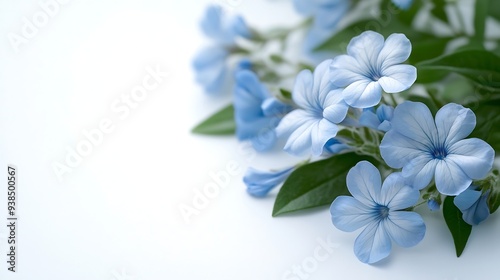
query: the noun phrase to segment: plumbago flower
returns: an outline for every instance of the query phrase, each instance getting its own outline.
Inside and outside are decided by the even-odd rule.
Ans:
[[[308,70],[301,71],[297,76],[292,96],[293,100],[299,108],[286,115],[281,121],[276,129],[278,137],[289,136],[284,148],[289,154],[300,155],[308,152],[315,156],[319,156],[323,152],[325,144],[336,135],[339,129],[337,125],[345,119],[348,111],[348,106],[342,99],[341,94],[341,90],[332,85],[329,80],[329,66],[332,60],[326,60],[317,66],[313,73]]]
[[[359,120],[360,125],[361,125],[374,129],[386,132],[391,129],[391,125],[390,121],[391,121],[393,117],[394,107],[383,104],[378,107],[375,113],[373,109],[374,108],[364,109],[362,114]]]
[[[477,188],[472,184],[469,188],[454,198],[454,204],[459,208],[463,215],[462,217],[464,221],[471,225],[478,225],[489,217],[490,213],[487,201],[489,196],[490,190],[483,192],[475,189]]]
[[[366,227],[357,238],[354,245],[354,251],[359,260],[365,263],[375,263],[387,257],[390,253],[393,241],[401,247],[411,247],[419,243],[425,235],[426,227],[420,215],[414,212],[406,211],[399,211],[416,205],[420,195],[417,190],[405,184],[404,179],[400,173],[394,173],[388,176],[382,184],[379,171],[370,163],[366,161],[361,161],[348,172],[346,181],[348,189],[352,196],[339,196],[333,202],[330,209],[333,224],[342,231],[352,232],[362,227]]]
[[[396,93],[401,92],[411,87],[416,80],[416,69],[414,66],[401,64],[409,58],[411,51],[411,43],[405,35],[401,34],[392,34],[384,42],[384,38],[381,34],[371,31],[365,31],[360,35],[352,39],[347,48],[347,55],[341,55],[336,57],[331,64],[331,81],[335,86],[344,88],[342,92],[343,97],[346,103],[353,107],[360,108],[367,108],[375,106],[380,102],[382,95],[382,89],[388,93]]]
[[[331,36],[336,29],[336,27],[339,22],[349,10],[351,1],[345,0],[294,0],[293,2],[296,11],[305,16],[313,18],[313,24],[307,34],[304,42],[306,50],[312,50]]]
[[[264,151],[272,148],[277,139],[275,129],[282,117],[291,110],[290,106],[274,98],[260,81],[256,74],[248,70],[241,70],[236,73],[235,78],[236,83],[234,91],[234,103],[236,127],[236,134],[239,140],[250,140],[254,148],[258,151]]]
[[[249,168],[243,178],[244,183],[247,187],[247,192],[251,195],[257,197],[264,197],[273,189],[285,181],[289,176],[295,169],[297,167],[290,167],[281,170],[271,171],[261,171],[253,168]]]
[[[193,61],[193,66],[195,70],[195,78],[198,83],[203,86],[206,92],[211,94],[220,92],[224,85],[227,77],[227,65],[226,61],[229,56],[234,50],[235,41],[239,37],[246,38],[250,38],[252,35],[250,30],[240,16],[226,16],[220,6],[208,6],[205,16],[201,22],[201,26],[203,33],[214,41],[214,45],[202,49],[195,57]]]
[[[455,196],[461,193],[469,187],[474,179],[480,179],[486,176],[493,166],[495,152],[491,146],[482,140],[475,138],[465,139],[473,130],[476,124],[476,119],[474,113],[460,105],[452,103],[446,105],[438,111],[434,120],[428,107],[422,103],[406,101],[396,107],[392,122],[392,129],[385,134],[380,146],[381,156],[391,168],[403,168],[402,173],[411,183],[415,188],[420,189],[426,187],[434,177],[436,186],[440,193],[451,196]]]

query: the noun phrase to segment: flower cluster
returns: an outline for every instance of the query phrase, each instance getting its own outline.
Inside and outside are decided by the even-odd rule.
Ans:
[[[380,9],[400,10],[387,24],[396,32],[386,33],[360,29],[367,26],[362,15],[352,26],[343,27],[340,23],[349,15],[355,17],[357,8],[369,1],[328,0],[314,1],[293,0],[293,4],[299,13],[309,18],[299,27],[269,34],[250,29],[239,16],[221,16],[220,8],[210,7],[203,22],[203,32],[217,42],[217,47],[208,53],[203,50],[195,59],[196,79],[210,92],[220,89],[230,55],[237,54],[237,62],[231,72],[233,103],[195,128],[194,133],[233,122],[235,134],[240,141],[250,141],[255,150],[261,152],[280,147],[287,153],[308,160],[270,172],[249,168],[243,180],[249,194],[255,197],[264,197],[281,185],[273,212],[275,216],[285,213],[329,204],[333,225],[340,230],[350,232],[363,228],[354,245],[354,254],[363,263],[375,263],[389,256],[393,243],[403,247],[416,246],[425,236],[425,211],[418,206],[427,205],[430,211],[443,211],[447,225],[454,224],[472,228],[486,220],[500,205],[500,175],[494,164],[500,141],[498,110],[500,103],[500,83],[491,80],[483,70],[496,77],[500,77],[500,70],[490,65],[500,64],[500,58],[491,50],[484,50],[484,25],[476,25],[478,31],[467,48],[450,47],[451,38],[444,38],[428,30],[416,30],[411,21],[420,7],[413,0],[382,1]],[[266,43],[279,42],[286,50],[288,34],[306,28],[303,40],[307,56],[319,51],[329,53],[329,58],[315,65],[308,65],[295,57],[288,58],[278,53],[270,53],[267,58],[256,54]],[[454,240],[459,256],[468,236]],[[339,50],[340,40],[352,32],[345,48]],[[289,82],[290,70],[295,77],[293,87]],[[453,235],[456,227],[448,226]],[[442,22],[447,23],[449,19],[441,17]],[[247,41],[240,44],[238,37]],[[206,134],[217,134],[215,129]],[[349,196],[339,194],[349,192]]]

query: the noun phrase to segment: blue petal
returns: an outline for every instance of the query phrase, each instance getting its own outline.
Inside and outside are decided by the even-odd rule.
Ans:
[[[405,102],[399,105],[395,109],[392,124],[393,129],[399,133],[415,141],[420,143],[424,146],[428,147],[428,151],[435,145],[439,143],[437,131],[432,114],[425,104],[418,102],[405,101]]]
[[[366,78],[364,80],[360,80],[353,83],[346,87],[343,92],[343,97],[346,103],[353,107],[358,108],[366,108],[376,106],[380,102],[382,95],[382,89],[379,83]]]
[[[315,5],[312,5],[310,1],[311,0],[293,0],[294,7],[297,12],[305,16],[311,16],[315,10]]]
[[[223,87],[225,83],[226,73],[226,60],[228,53],[223,49],[219,47],[210,47],[202,50],[197,54],[193,61],[193,66],[195,70],[195,78],[198,83],[203,86],[207,93],[219,93]]]
[[[410,40],[403,34],[395,33],[389,36],[385,41],[384,45],[378,57],[377,64],[379,68],[383,71],[387,69],[388,67],[405,62],[409,58],[412,48]]]
[[[327,120],[333,123],[337,124],[342,122],[346,117],[349,109],[348,105],[343,102],[331,105],[325,108],[323,112],[323,117]]]
[[[454,161],[449,160],[447,158],[444,160],[439,160],[436,166],[435,179],[436,187],[440,193],[449,196],[455,196],[459,194],[468,188],[472,181]]]
[[[373,207],[380,203],[381,179],[380,173],[376,167],[368,161],[361,161],[349,170],[346,180],[348,189],[352,196],[365,205]]]
[[[462,139],[466,137],[473,131],[476,124],[476,118],[473,112],[469,109],[467,109],[462,106],[458,104],[453,103],[449,103],[441,108],[436,115],[435,121],[438,131],[439,135],[439,139],[444,140],[445,146],[449,146]]]
[[[327,154],[334,155],[349,149],[351,148],[347,145],[334,138],[332,138],[326,142],[324,149],[324,153]]]
[[[427,202],[428,208],[432,211],[436,211],[440,210],[440,206],[438,202],[434,199],[429,199]]]
[[[398,93],[408,89],[413,85],[416,80],[417,76],[417,70],[414,66],[408,65],[394,65],[382,70],[382,77],[378,81],[385,92],[390,93]]]
[[[391,211],[387,219],[381,222],[381,226],[385,227],[386,230],[390,236],[393,241],[400,246],[405,248],[415,246],[425,237],[426,227],[422,218],[420,215],[414,212],[402,211]]]
[[[334,58],[330,66],[330,76],[332,83],[336,86],[341,87],[345,87],[357,81],[366,79],[364,74],[364,70],[355,58],[347,55],[339,55]]]
[[[458,165],[469,178],[476,179],[483,179],[493,167],[495,152],[491,146],[483,140],[475,138],[459,140],[451,146],[448,151],[449,153],[445,160],[452,161]]]
[[[336,136],[339,129],[337,125],[325,119],[321,119],[318,124],[317,127],[313,127],[311,132],[312,142],[312,156],[320,156],[323,152],[324,147],[328,140]]]
[[[239,36],[245,38],[251,38],[252,34],[244,19],[240,16],[235,16],[231,18],[230,17],[229,24],[230,32],[232,32],[232,35],[236,37]]]
[[[221,17],[223,12],[221,6],[212,5],[207,7],[204,18],[202,20],[200,25],[202,30],[207,37],[214,38],[218,37],[221,31],[222,31],[221,22]]]
[[[429,154],[423,153],[416,157],[403,167],[402,173],[404,177],[408,179],[410,185],[416,189],[420,190],[428,186],[434,176],[437,164],[439,160],[433,159]]]
[[[330,212],[332,217],[332,221],[335,227],[342,231],[351,232],[360,228],[372,222],[376,221],[376,217],[373,213],[371,208],[363,204],[354,198],[349,196],[338,196],[333,202],[330,208]]]
[[[463,212],[467,210],[473,206],[479,199],[481,196],[482,192],[471,189],[468,189],[463,192],[454,198],[454,204]]]
[[[362,114],[359,120],[360,125],[361,125],[374,129],[378,129],[379,125],[381,124],[379,119],[377,115],[372,111],[374,110],[367,110],[365,109]]]
[[[423,154],[427,154],[426,152],[427,146],[408,137],[404,136],[394,129],[394,125],[393,128],[385,134],[380,146],[381,155],[384,160],[390,167],[395,168],[401,168],[413,159]]]
[[[454,200],[454,204],[460,209],[463,214],[462,218],[466,222],[471,225],[478,225],[489,217],[490,213],[487,201],[490,191],[483,194],[481,191],[477,191],[470,188],[457,196],[456,196]]]
[[[322,8],[317,9],[314,24],[319,28],[330,30],[334,29],[340,21],[348,11],[350,6],[350,1],[329,1],[328,5],[324,5]]]
[[[367,226],[355,240],[354,249],[355,254],[361,262],[371,264],[379,261],[389,256],[392,246],[390,237],[385,228],[386,227],[381,226],[379,222],[373,222]]]
[[[392,211],[404,209],[415,205],[419,199],[420,195],[419,191],[405,184],[405,181],[401,174],[402,173],[393,173],[387,177],[383,183],[380,198],[381,196],[380,204],[388,207]]]
[[[384,37],[380,34],[376,32],[370,31],[366,31],[361,34],[353,38],[350,42],[347,47],[347,53],[358,61],[364,72],[368,72],[372,69],[377,66],[378,57],[380,53],[384,46]]]
[[[284,117],[276,129],[277,134],[279,138],[289,134],[288,140],[285,145],[284,150],[293,155],[297,155],[298,156],[306,154],[307,151],[310,151],[312,144],[311,132],[314,126],[318,126],[320,119],[306,111],[297,109],[291,112]]]
[[[313,87],[314,83],[313,76],[312,72],[308,70],[302,70],[297,76],[292,94],[292,98],[296,105],[303,109],[310,110],[315,110],[316,108],[314,103],[313,94]]]
[[[262,152],[270,150],[273,147],[277,140],[277,137],[274,129],[272,127],[274,126],[268,125],[267,127],[263,127],[259,132],[250,139],[252,144],[252,145],[257,152]]]
[[[289,105],[284,103],[277,99],[273,97],[269,97],[262,102],[261,108],[263,112],[264,116],[269,117],[276,116],[280,116],[285,114],[291,111],[292,107]]]

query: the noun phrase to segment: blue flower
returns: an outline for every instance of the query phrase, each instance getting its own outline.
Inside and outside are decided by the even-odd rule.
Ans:
[[[305,16],[313,18],[313,24],[305,38],[305,47],[307,51],[311,51],[330,37],[336,31],[336,27],[339,22],[345,15],[348,11],[350,7],[350,1],[346,0],[294,0],[293,2],[296,11]]]
[[[398,211],[415,205],[419,198],[419,191],[405,184],[404,179],[399,173],[394,173],[387,177],[382,185],[379,171],[370,162],[362,161],[350,170],[347,176],[347,186],[352,196],[340,196],[335,199],[330,208],[333,224],[342,231],[351,232],[363,227],[365,227],[354,243],[354,251],[359,260],[365,263],[375,263],[387,257],[390,253],[393,241],[401,247],[410,247],[416,245],[423,239],[426,229],[424,222],[420,215],[414,212],[406,211]]]
[[[309,152],[318,157],[322,152],[327,141],[336,136],[339,129],[337,125],[344,120],[347,114],[348,108],[347,104],[342,99],[341,94],[341,90],[332,85],[329,80],[329,66],[332,60],[326,60],[316,67],[313,74],[308,70],[304,70],[299,73],[297,77],[292,95],[293,100],[299,108],[291,112],[285,116],[278,126],[276,130],[279,137],[289,136],[284,148],[287,152],[295,155],[299,155]]]
[[[393,4],[397,6],[399,8],[403,10],[408,10],[411,6],[413,2],[413,0],[392,0]]]
[[[264,151],[273,147],[277,139],[275,129],[282,117],[291,110],[290,106],[278,100],[272,96],[254,73],[248,70],[242,70],[237,72],[235,77],[236,83],[234,91],[234,103],[236,127],[236,134],[239,140],[250,140],[254,148],[258,151]]]
[[[329,155],[333,155],[338,154],[347,150],[350,150],[351,148],[350,146],[346,144],[335,138],[331,138],[331,139],[327,141],[324,147],[324,154]]]
[[[207,9],[204,17],[201,22],[201,29],[206,36],[214,40],[216,44],[228,46],[234,45],[235,41],[238,37],[249,38],[253,35],[241,16],[228,16],[220,6],[211,5]]]
[[[475,138],[465,139],[473,130],[476,124],[476,119],[474,113],[460,105],[452,103],[446,105],[438,111],[434,120],[428,107],[422,103],[406,101],[395,108],[392,124],[392,129],[385,134],[380,146],[381,156],[391,168],[403,168],[402,173],[418,190],[426,187],[434,177],[436,186],[440,193],[450,196],[456,196],[468,188],[473,179],[480,179],[486,176],[492,167],[495,153],[491,146],[482,140]]]
[[[364,109],[359,121],[360,124],[367,127],[386,132],[391,129],[391,125],[390,121],[392,120],[393,116],[394,108],[388,105],[382,104],[377,109],[375,113],[372,108]]]
[[[217,6],[209,6],[201,23],[201,28],[204,34],[214,41],[212,46],[202,49],[195,57],[193,61],[193,67],[195,71],[195,80],[204,88],[207,93],[212,94],[220,93],[223,89],[227,82],[229,75],[227,75],[228,70],[227,63],[227,59],[233,50],[237,37],[250,38],[251,34],[250,30],[240,16],[229,16],[225,15],[221,7]]]
[[[476,187],[472,185],[472,186],[454,198],[454,204],[459,208],[463,215],[462,217],[464,221],[471,225],[478,225],[489,217],[490,213],[487,201],[490,192],[489,190],[483,193],[482,191],[476,190],[475,191]]]
[[[224,86],[227,75],[227,70],[226,59],[230,53],[223,48],[217,47],[209,47],[200,51],[193,60],[193,66],[195,70],[195,78],[196,82],[204,86],[204,88],[207,93],[214,94],[220,92]]]
[[[251,168],[249,168],[243,178],[244,183],[247,187],[247,192],[251,195],[257,197],[264,197],[274,188],[284,182],[295,169],[295,167],[291,167],[280,170],[274,171],[261,171]]]
[[[416,68],[413,66],[400,64],[408,59],[411,52],[411,43],[404,34],[391,34],[384,43],[384,38],[381,34],[371,31],[365,31],[360,35],[352,39],[347,48],[347,55],[340,55],[335,58],[331,66],[331,77],[333,84],[339,87],[346,87],[342,92],[345,102],[353,107],[362,108],[366,108],[375,106],[380,102],[382,94],[382,89],[388,93],[397,93],[405,90],[411,87],[416,79]]]

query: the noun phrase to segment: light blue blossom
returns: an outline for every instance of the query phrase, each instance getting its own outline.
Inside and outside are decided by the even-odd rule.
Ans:
[[[350,146],[335,138],[330,138],[332,139],[328,140],[324,147],[324,151],[323,154],[328,155],[333,155],[338,154],[345,151],[349,150],[352,148]]]
[[[360,125],[386,132],[391,129],[391,125],[390,121],[391,121],[393,117],[394,107],[383,104],[377,108],[376,112],[372,109],[374,108],[364,109],[362,114],[359,120]]]
[[[220,6],[212,5],[207,8],[204,17],[201,22],[201,28],[204,34],[211,39],[218,45],[230,46],[234,45],[235,41],[238,37],[249,38],[253,35],[241,16],[235,15],[233,16],[225,14],[225,11]]]
[[[236,127],[236,134],[239,140],[250,140],[254,148],[258,151],[264,151],[272,148],[277,139],[275,129],[279,121],[285,114],[291,110],[290,106],[278,100],[272,96],[254,73],[248,70],[241,70],[235,74],[236,83],[234,91],[234,103]]]
[[[285,181],[289,176],[295,169],[295,167],[291,167],[280,170],[274,171],[263,171],[257,170],[253,168],[249,168],[243,178],[244,183],[247,187],[247,192],[251,195],[257,197],[264,197],[273,189]]]
[[[416,79],[416,69],[414,66],[401,64],[409,58],[411,51],[411,43],[404,34],[391,34],[384,43],[384,38],[381,34],[371,31],[365,31],[360,35],[353,38],[350,42],[347,48],[347,55],[341,55],[336,57],[331,65],[331,79],[334,85],[345,88],[342,93],[347,104],[357,108],[366,108],[375,106],[380,102],[382,95],[382,90],[388,93],[396,93],[401,92],[411,87]]]
[[[375,263],[387,257],[390,253],[393,241],[401,247],[411,247],[419,243],[425,235],[426,227],[420,215],[414,212],[406,211],[399,211],[416,205],[419,198],[419,191],[405,184],[404,179],[400,173],[394,173],[388,176],[382,184],[380,174],[373,164],[363,160],[349,171],[346,182],[348,189],[352,196],[340,196],[335,199],[330,208],[333,223],[339,230],[350,232],[365,227],[356,240],[354,246],[354,251],[359,260],[365,263]]]
[[[213,44],[209,47],[203,48],[195,57],[193,61],[193,67],[195,71],[195,80],[204,88],[207,93],[212,94],[220,93],[226,84],[229,77],[228,73],[227,60],[229,56],[235,49],[235,44],[238,37],[251,38],[251,31],[240,16],[230,16],[226,15],[220,6],[209,6],[201,23],[201,28],[204,34],[213,40]]]
[[[413,2],[413,0],[392,0],[393,4],[399,8],[403,10],[408,10],[411,6]]]
[[[320,156],[327,141],[336,136],[339,129],[337,125],[344,120],[347,114],[348,108],[347,104],[342,100],[341,93],[342,90],[333,86],[329,80],[329,66],[332,60],[326,60],[317,66],[313,73],[308,70],[304,70],[299,73],[296,79],[292,97],[299,109],[294,110],[285,116],[278,126],[276,130],[279,137],[284,137],[289,136],[284,148],[289,154],[300,155],[309,153],[315,156]]]
[[[476,124],[476,117],[472,111],[460,105],[452,103],[445,105],[438,111],[434,120],[428,107],[422,103],[406,101],[396,107],[392,122],[392,129],[385,134],[380,146],[381,156],[391,168],[403,168],[402,173],[411,183],[415,188],[420,189],[426,187],[434,177],[436,186],[440,193],[451,196],[456,196],[469,187],[473,179],[480,179],[486,176],[492,167],[495,153],[491,146],[482,140],[475,138],[465,139],[473,130]]]
[[[472,186],[454,198],[454,204],[459,208],[463,215],[462,217],[464,221],[471,225],[478,225],[489,217],[490,213],[487,201],[489,196],[490,190],[483,192],[475,189],[477,188],[473,185]]]
[[[212,94],[219,93],[224,86],[227,75],[227,69],[226,60],[230,53],[223,48],[217,47],[207,47],[209,48],[202,49],[195,57],[193,61],[193,66],[195,70],[195,78],[196,82],[203,86],[206,92]]]
[[[305,16],[313,18],[313,24],[310,28],[304,40],[305,49],[308,51],[312,51],[316,47],[332,36],[332,34],[336,31],[336,27],[339,22],[347,13],[350,7],[350,1],[346,0],[294,0],[293,2],[296,11]]]

